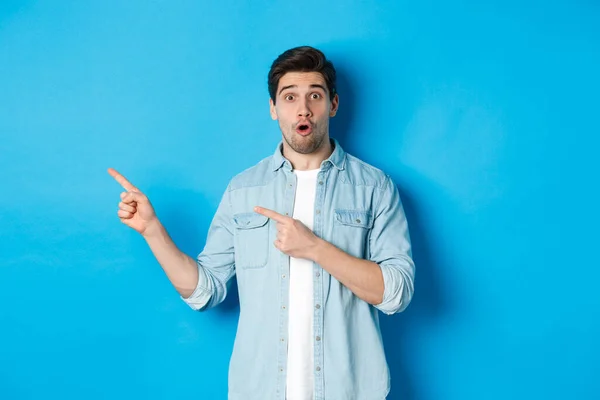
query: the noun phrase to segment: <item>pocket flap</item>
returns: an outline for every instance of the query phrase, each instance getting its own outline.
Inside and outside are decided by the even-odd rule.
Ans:
[[[357,210],[346,210],[337,209],[335,212],[335,217],[336,221],[344,225],[354,226],[358,227],[367,228],[371,228],[373,223],[373,219],[371,214],[369,211]]]
[[[238,229],[250,229],[260,227],[265,225],[268,221],[268,217],[252,212],[247,213],[241,213],[233,215],[233,221],[235,225]]]

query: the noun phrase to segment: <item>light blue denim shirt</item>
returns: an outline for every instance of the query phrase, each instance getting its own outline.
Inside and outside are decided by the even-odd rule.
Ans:
[[[382,303],[374,306],[360,299],[319,265],[314,262],[314,400],[384,400],[390,389],[390,379],[379,326],[379,310],[386,314],[393,314],[406,308],[413,296],[415,267],[412,259],[408,226],[397,188],[388,175],[345,152],[333,138],[334,150],[330,157],[321,163],[316,192],[313,233],[353,256],[377,262],[382,271],[385,289]],[[195,310],[206,310],[221,303],[227,295],[228,281],[237,275],[240,306],[239,322],[229,369],[229,400],[285,400],[288,325],[289,257],[273,246],[277,234],[275,222],[253,211],[254,206],[266,207],[284,215],[292,215],[296,186],[296,179],[290,162],[282,156],[280,142],[274,154],[234,177],[229,183],[210,226],[205,247],[198,256],[199,280],[197,288],[190,297],[182,299]]]

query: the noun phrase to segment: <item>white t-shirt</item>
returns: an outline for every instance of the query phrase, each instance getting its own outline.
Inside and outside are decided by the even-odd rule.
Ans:
[[[313,283],[313,262],[309,260],[290,257],[289,290],[288,354],[287,369],[286,400],[312,400],[314,383],[313,319],[314,306]],[[317,177],[320,170],[301,171],[295,170],[297,185],[294,204],[293,218],[299,220],[310,229],[313,230],[314,218],[314,207],[316,191]]]

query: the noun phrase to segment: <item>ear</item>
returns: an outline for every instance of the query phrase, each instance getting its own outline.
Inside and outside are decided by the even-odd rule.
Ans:
[[[331,102],[331,108],[329,114],[330,117],[334,117],[336,115],[339,105],[339,98],[338,94],[335,94],[335,95]]]
[[[276,109],[275,104],[274,104],[272,99],[269,99],[270,109],[270,113],[271,117],[273,120],[277,120],[278,118]]]

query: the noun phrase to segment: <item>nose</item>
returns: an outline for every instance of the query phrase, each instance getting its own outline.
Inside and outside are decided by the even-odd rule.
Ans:
[[[303,101],[299,103],[298,116],[301,117],[308,118],[312,116],[312,114],[310,110],[307,105],[306,101]]]

